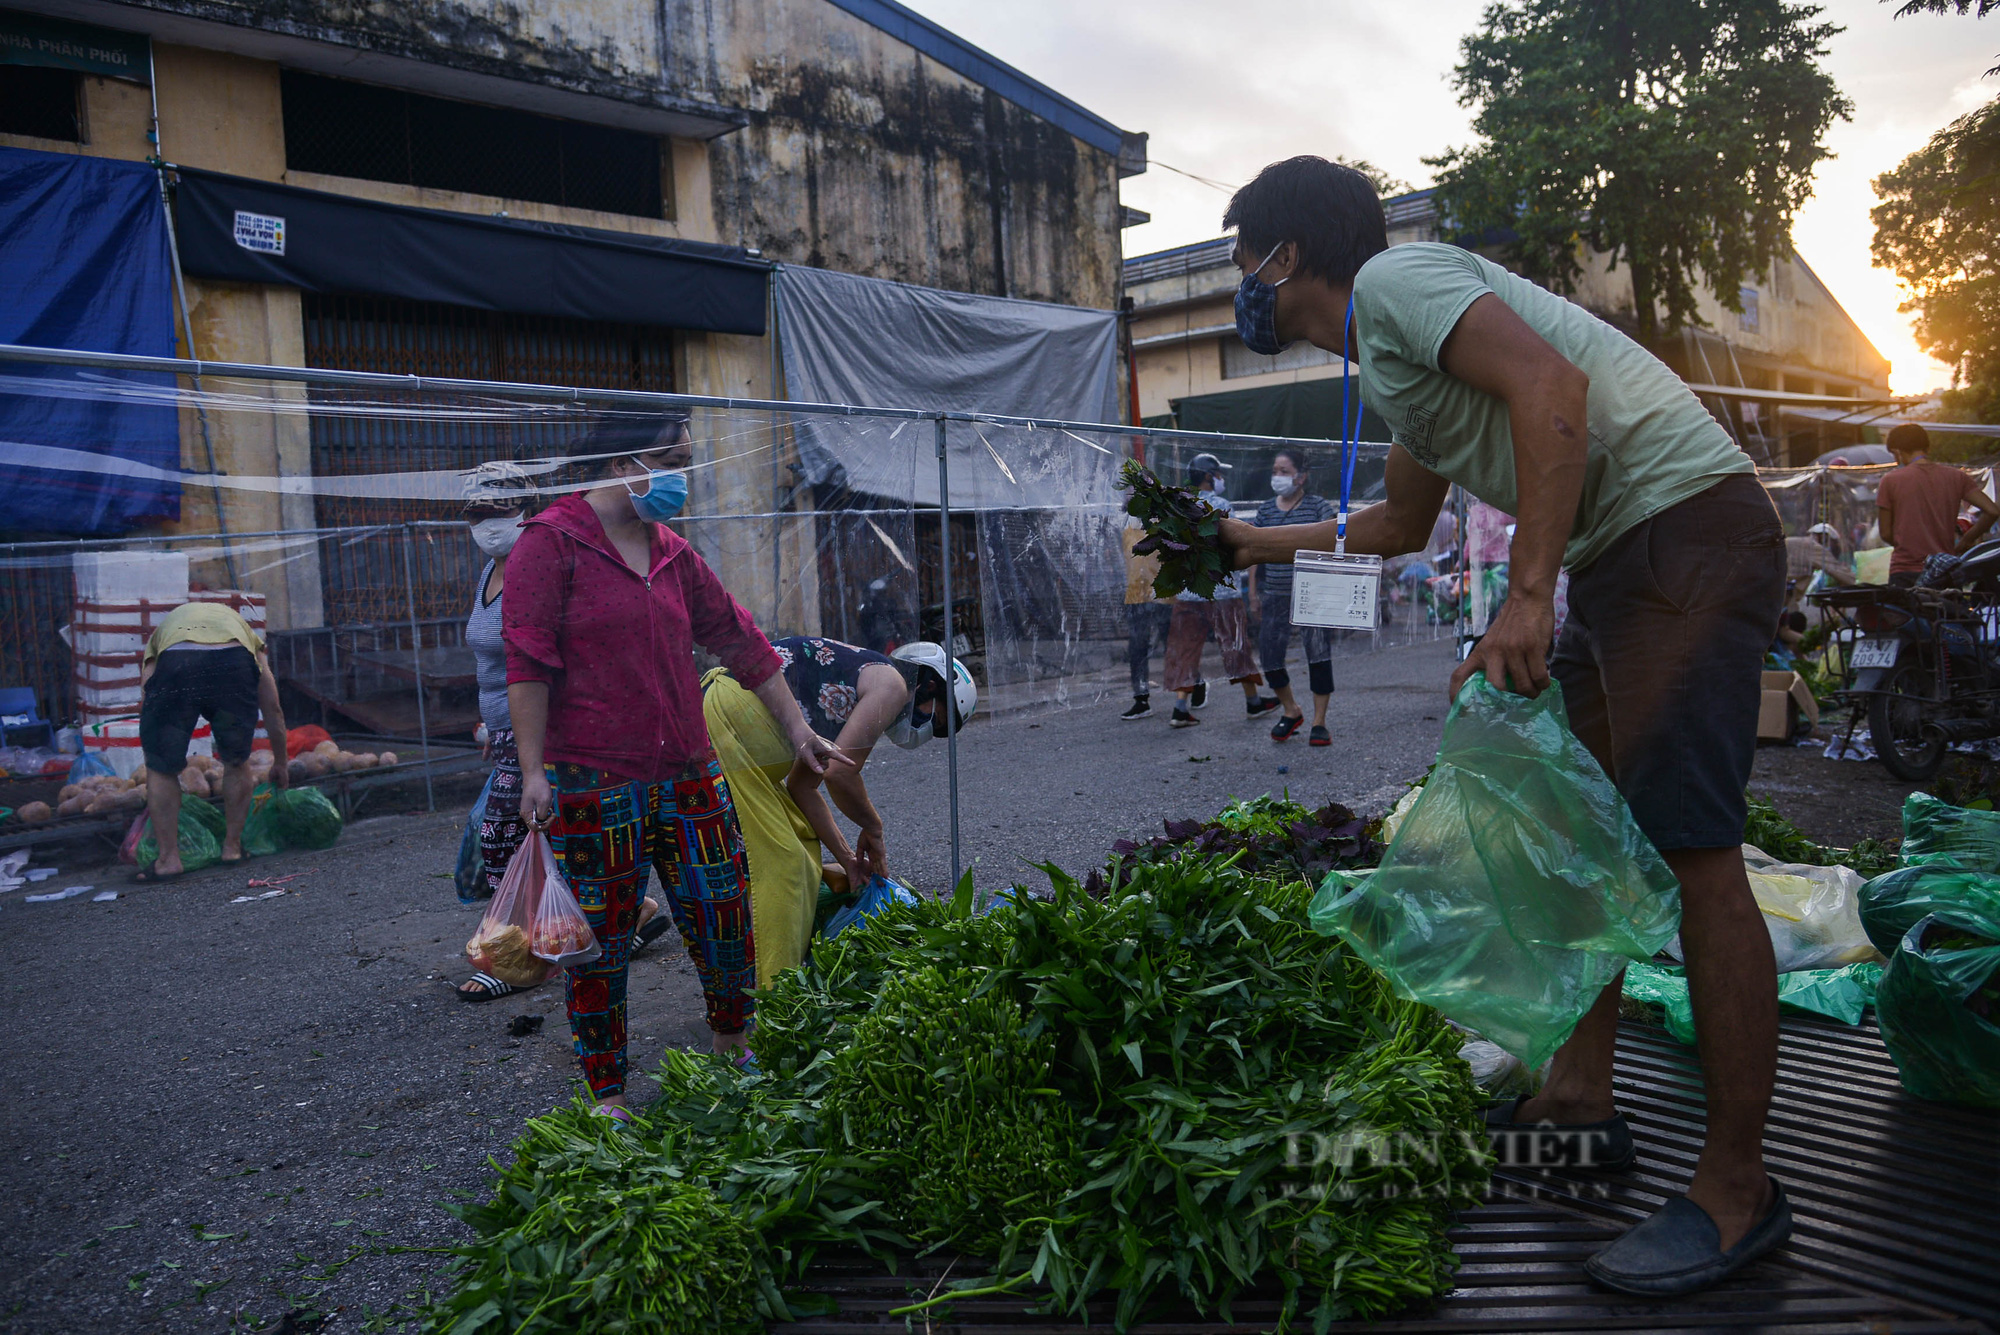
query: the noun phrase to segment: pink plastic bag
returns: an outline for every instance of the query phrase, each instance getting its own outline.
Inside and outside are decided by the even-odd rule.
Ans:
[[[598,958],[602,950],[556,864],[546,833],[531,828],[487,907],[477,932],[465,947],[472,966],[514,986],[532,986],[546,979],[552,968],[587,963]]]
[[[142,811],[133,821],[121,843],[117,857],[118,861],[126,865],[136,865],[136,851],[139,844],[150,828],[149,821],[149,813]]]

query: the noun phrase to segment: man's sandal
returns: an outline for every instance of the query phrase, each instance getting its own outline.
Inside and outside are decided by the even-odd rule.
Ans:
[[[516,992],[518,988],[484,972],[474,973],[470,981],[476,985],[472,988],[458,987],[454,989],[460,1002],[479,1003],[494,1000]]]
[[[1621,1292],[1650,1297],[1682,1296],[1706,1289],[1783,1244],[1792,1233],[1793,1217],[1782,1185],[1772,1177],[1773,1202],[1766,1216],[1725,1252],[1719,1245],[1719,1232],[1710,1214],[1683,1195],[1670,1196],[1659,1210],[1586,1261],[1585,1272],[1595,1282]]]
[[[1605,1172],[1623,1172],[1633,1167],[1638,1158],[1629,1125],[1621,1113],[1606,1120],[1582,1124],[1531,1123],[1515,1121],[1519,1107],[1526,1099],[1515,1098],[1486,1110],[1485,1126],[1498,1168],[1572,1168]]]

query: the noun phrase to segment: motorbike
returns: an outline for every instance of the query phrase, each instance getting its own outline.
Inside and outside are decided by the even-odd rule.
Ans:
[[[1876,755],[1891,774],[1907,782],[1926,782],[1937,774],[1954,743],[2000,737],[2000,539],[1981,543],[1955,561],[1937,562],[1914,587],[1862,586],[1821,590],[1807,596],[1833,620],[1830,641],[1841,648],[1842,678],[1834,700],[1851,708],[1849,735],[1865,716]]]

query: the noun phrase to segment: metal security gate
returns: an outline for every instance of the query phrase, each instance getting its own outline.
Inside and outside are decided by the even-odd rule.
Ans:
[[[381,298],[307,295],[303,298],[305,362],[316,368],[663,392],[674,390],[672,332],[665,328],[495,313],[467,308]],[[486,460],[527,458],[561,452],[575,429],[527,421],[443,421],[312,415],[311,456],[315,476],[468,469]],[[408,587],[413,584],[417,619],[462,615],[476,571],[474,552],[466,543],[418,542],[411,553],[414,579],[406,581],[400,540],[337,543],[327,550],[321,566],[327,624],[400,622],[410,615]],[[453,517],[455,506],[403,499],[321,496],[316,501],[316,523],[322,527],[384,525]],[[434,407],[446,401],[431,393],[422,402]],[[387,391],[372,397],[393,403],[399,396]]]

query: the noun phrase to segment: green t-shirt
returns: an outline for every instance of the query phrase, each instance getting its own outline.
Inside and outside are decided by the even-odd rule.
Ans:
[[[1582,498],[1563,564],[1573,570],[1589,565],[1625,530],[1710,487],[1723,475],[1755,472],[1754,465],[1673,371],[1622,333],[1582,308],[1470,252],[1449,244],[1421,243],[1396,246],[1370,259],[1357,274],[1353,291],[1355,332],[1364,400],[1391,426],[1393,439],[1420,464],[1508,514],[1518,514],[1518,491],[1507,404],[1440,370],[1442,344],[1471,303],[1489,292],[1498,296],[1534,331],[1588,375],[1588,453]]]

